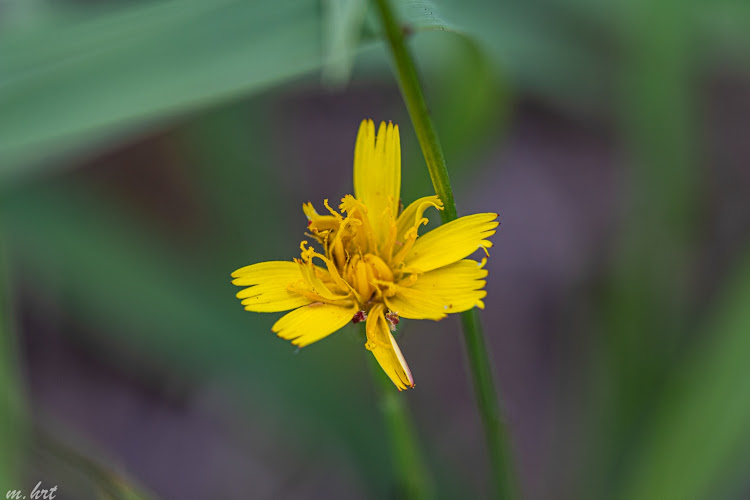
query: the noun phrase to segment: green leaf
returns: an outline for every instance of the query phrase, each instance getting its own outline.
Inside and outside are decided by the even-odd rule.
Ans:
[[[325,38],[325,52],[322,80],[332,86],[341,86],[347,82],[351,72],[363,25],[367,6],[367,0],[323,0],[325,29],[323,31]]]
[[[235,0],[185,0],[138,3],[93,15],[88,11],[74,11],[35,28],[12,30],[0,34],[0,149],[0,183],[20,174],[19,168],[59,161],[58,154],[79,151],[86,145],[100,143],[147,125],[161,124],[190,112],[253,93],[318,68],[321,59],[320,32],[316,0],[282,0],[275,2],[247,2]]]

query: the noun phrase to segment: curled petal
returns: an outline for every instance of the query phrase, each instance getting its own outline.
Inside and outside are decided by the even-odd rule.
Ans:
[[[368,315],[366,324],[367,342],[364,346],[372,352],[381,367],[395,385],[400,390],[414,387],[414,381],[407,364],[396,342],[391,333],[389,325],[384,314],[384,308],[382,304],[376,304]]]
[[[433,195],[420,198],[407,206],[399,216],[396,222],[397,226],[397,240],[403,242],[406,238],[406,232],[415,226],[419,227],[422,224],[424,211],[433,206],[439,210],[443,210],[443,205],[438,196]]]

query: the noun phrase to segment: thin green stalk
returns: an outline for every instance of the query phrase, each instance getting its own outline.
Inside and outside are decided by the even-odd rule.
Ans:
[[[436,193],[443,202],[445,208],[441,213],[443,223],[457,219],[457,210],[441,145],[431,119],[418,77],[415,64],[406,47],[402,30],[395,17],[388,0],[375,0],[393,58],[397,80],[427,164],[430,176]],[[511,458],[509,437],[504,424],[500,418],[499,405],[490,361],[478,315],[475,309],[462,313],[464,336],[478,405],[482,418],[492,469],[497,498],[519,498],[514,470]]]
[[[64,479],[65,487],[72,489],[66,493],[76,491],[77,495],[86,496],[94,492],[98,493],[97,498],[104,500],[156,500],[157,497],[129,479],[121,476],[117,473],[95,459],[88,456],[61,440],[38,424],[34,424],[33,449],[41,463],[46,464],[45,472],[49,472]]]
[[[443,222],[448,222],[457,218],[457,212],[443,152],[435,129],[432,122],[417,74],[415,65],[405,45],[402,30],[395,18],[388,0],[376,0],[382,22],[389,44],[395,64],[396,76],[406,105],[427,164],[430,176],[436,192],[444,204],[444,210],[440,212]]]
[[[393,461],[392,465],[396,484],[394,494],[395,498],[414,499],[425,499],[434,497],[433,484],[426,467],[418,444],[416,430],[405,402],[405,394],[399,392],[382,370],[374,358],[368,354],[373,378],[380,398],[380,405],[388,437],[391,456]]]

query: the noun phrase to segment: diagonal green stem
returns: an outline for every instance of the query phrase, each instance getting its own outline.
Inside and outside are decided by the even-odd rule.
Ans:
[[[388,0],[375,0],[394,61],[397,79],[425,159],[435,191],[446,207],[440,214],[444,223],[457,219],[457,210],[441,145],[431,119],[418,77],[415,64],[406,47],[402,30],[397,22]],[[519,498],[511,456],[508,433],[500,417],[498,396],[495,389],[492,368],[477,310],[473,309],[461,314],[467,351],[479,409],[482,417],[492,469],[494,484],[498,498]]]
[[[433,185],[437,194],[444,203],[444,209],[441,213],[443,223],[457,219],[457,211],[442,149],[435,129],[432,122],[417,74],[415,65],[405,45],[402,31],[396,20],[388,0],[376,0],[382,22],[394,60],[397,80],[425,158]]]

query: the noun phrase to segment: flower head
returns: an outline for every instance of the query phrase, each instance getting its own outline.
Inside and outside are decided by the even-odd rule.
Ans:
[[[421,235],[418,230],[429,221],[423,214],[429,208],[444,209],[438,196],[425,196],[400,211],[400,144],[398,126],[382,123],[376,133],[372,120],[363,120],[355,146],[354,171],[354,195],[344,196],[336,211],[324,200],[325,212],[319,214],[311,203],[303,204],[303,210],[308,219],[307,236],[321,247],[318,251],[305,240],[300,243],[301,256],[291,261],[270,261],[246,266],[232,273],[233,284],[244,287],[237,295],[247,311],[264,312],[290,311],[273,325],[272,330],[298,347],[304,347],[333,333],[350,322],[366,322],[367,349],[371,351],[384,371],[400,390],[414,387],[413,377],[392,334],[400,318],[440,320],[448,314],[484,307],[485,259],[479,262],[465,258],[481,248],[485,251],[493,244],[486,239],[495,233],[497,213],[482,213],[462,217]]]

